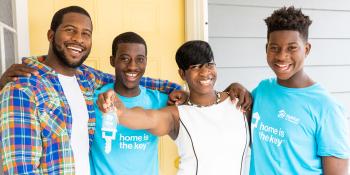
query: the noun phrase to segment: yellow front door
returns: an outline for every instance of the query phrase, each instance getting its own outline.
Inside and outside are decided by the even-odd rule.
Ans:
[[[30,50],[32,55],[40,55],[47,54],[48,48],[48,42],[46,36],[47,31],[49,28],[52,16],[60,8],[71,5],[77,5],[82,7],[89,11],[93,21],[93,45],[91,54],[85,63],[104,72],[114,73],[113,69],[109,64],[109,57],[111,54],[111,45],[114,37],[121,33],[129,31],[133,31],[144,37],[148,46],[148,63],[146,72],[146,76],[170,80],[180,83],[181,81],[177,73],[177,68],[175,60],[175,55],[176,49],[185,41],[184,14],[184,0],[86,0],[70,1],[68,0],[28,0],[29,8]],[[176,173],[175,162],[177,155],[176,147],[168,137],[162,137],[159,144],[160,175],[172,175]]]

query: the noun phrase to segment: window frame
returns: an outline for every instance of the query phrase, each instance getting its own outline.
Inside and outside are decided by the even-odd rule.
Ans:
[[[186,41],[193,40],[201,40],[208,41],[208,0],[185,0],[185,33]]]
[[[1,70],[0,75],[4,72],[9,65],[6,64],[6,58],[5,60],[6,51],[5,46],[6,48],[6,41],[5,43],[4,33],[6,29],[14,34],[14,48],[11,48],[14,50],[15,56],[15,63],[20,63],[22,57],[28,56],[30,55],[29,46],[28,13],[28,1],[26,0],[19,0],[15,1],[11,0],[13,17],[13,22],[14,26],[12,27],[0,21],[0,48],[1,52],[0,57]]]

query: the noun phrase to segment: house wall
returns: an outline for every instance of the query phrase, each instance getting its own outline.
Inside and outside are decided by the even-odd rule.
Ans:
[[[271,14],[274,10],[284,6],[294,5],[295,7],[302,8],[303,12],[310,17],[313,21],[309,31],[309,41],[312,45],[311,52],[305,62],[305,71],[315,80],[320,83],[331,92],[338,101],[343,104],[346,110],[350,111],[350,61],[348,53],[348,49],[350,49],[350,1],[342,0],[327,1],[325,0],[311,0],[305,1],[291,0],[287,1],[269,0],[260,1],[256,0],[208,0],[209,41],[213,49],[218,71],[217,89],[223,89],[233,82],[239,82],[251,90],[258,85],[261,80],[275,75],[266,64],[265,48],[267,31],[264,19]]]

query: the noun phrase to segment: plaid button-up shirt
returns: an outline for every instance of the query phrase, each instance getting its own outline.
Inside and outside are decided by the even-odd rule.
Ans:
[[[45,58],[45,56],[35,58],[24,58],[22,62],[39,71],[39,76],[24,77],[20,77],[17,81],[9,83],[4,87],[0,94],[0,123],[1,153],[2,157],[4,174],[75,174],[74,169],[74,158],[72,149],[70,143],[70,138],[72,130],[72,118],[70,109],[57,76],[53,69],[41,63]],[[114,77],[108,74],[103,73],[87,66],[83,65],[76,70],[76,77],[86,101],[89,117],[88,125],[89,131],[89,140],[91,145],[93,139],[95,123],[95,117],[93,105],[93,96],[94,90],[105,84],[110,83],[114,81]],[[148,78],[142,78],[140,84],[149,88],[160,90],[167,93],[175,89],[179,89],[181,87],[168,81],[155,80]]]

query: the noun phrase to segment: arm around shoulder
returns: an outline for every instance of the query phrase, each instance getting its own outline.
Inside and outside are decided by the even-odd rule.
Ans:
[[[92,83],[94,83],[94,89],[97,89],[109,83],[113,83],[115,79],[115,78],[113,75],[106,73],[103,72],[88,66],[84,65],[83,64],[82,68],[84,72],[84,76]]]
[[[155,79],[147,77],[142,77],[142,79],[140,81],[140,85],[141,85],[147,88],[152,89],[158,90],[166,94],[170,94],[172,91],[176,90],[180,90],[181,88],[181,86],[173,82],[167,80]]]

